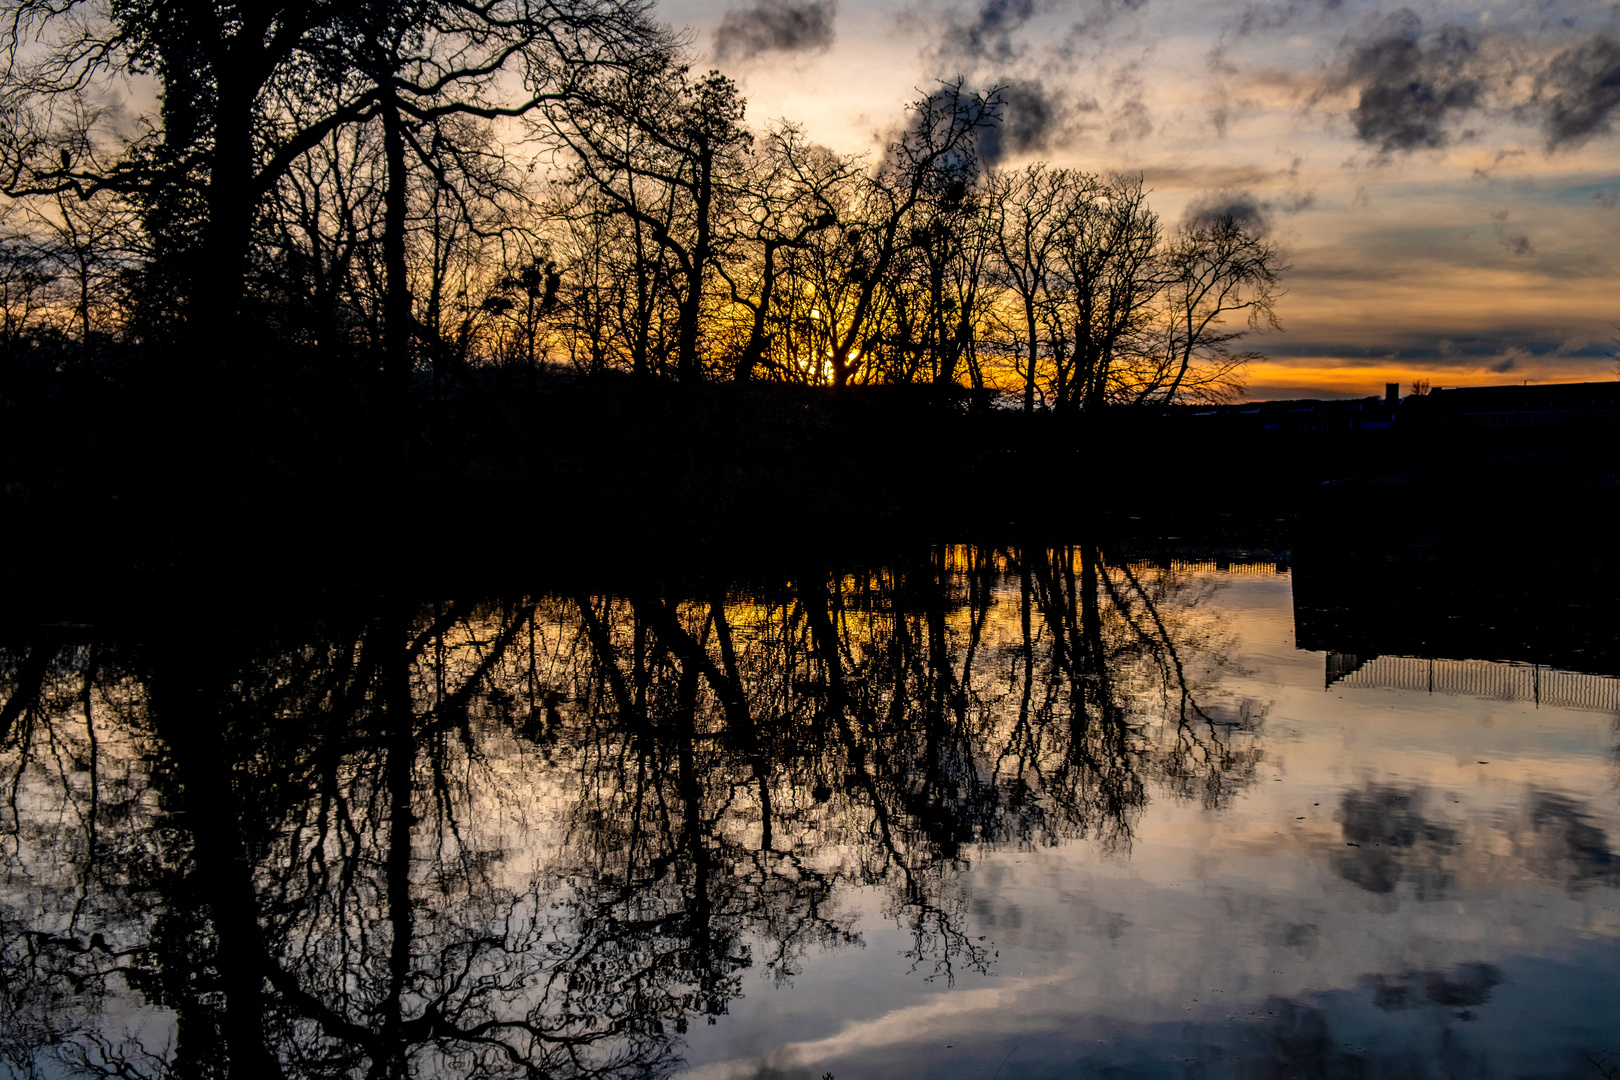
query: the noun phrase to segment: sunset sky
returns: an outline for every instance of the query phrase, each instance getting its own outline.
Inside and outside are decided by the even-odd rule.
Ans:
[[[1620,5],[1572,0],[1396,5],[1340,0],[663,0],[662,17],[689,32],[701,65],[720,68],[743,83],[755,125],[781,116],[800,122],[816,140],[845,151],[874,150],[901,119],[904,103],[942,78],[964,75],[975,86],[1005,85],[1008,102],[1002,161],[1045,160],[1095,171],[1142,172],[1161,216],[1173,224],[1191,204],[1224,203],[1259,218],[1292,263],[1280,312],[1286,330],[1250,339],[1268,358],[1250,370],[1249,395],[1256,398],[1381,394],[1384,382],[1429,379],[1434,386],[1613,379],[1620,306],[1615,286],[1620,263]]]

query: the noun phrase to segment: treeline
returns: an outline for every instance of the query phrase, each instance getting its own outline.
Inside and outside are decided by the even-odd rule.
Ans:
[[[1169,225],[1150,208],[1141,179],[1049,167],[999,168],[981,153],[1005,106],[998,93],[950,81],[918,99],[877,158],[831,152],[786,120],[749,128],[739,88],[722,74],[694,75],[682,43],[638,0],[317,0],[292,7],[248,0],[179,6],[150,0],[105,7],[70,0],[9,0],[2,25],[8,64],[1,87],[0,354],[8,365],[134,356],[153,372],[228,388],[244,366],[318,370],[389,397],[428,377],[449,384],[480,369],[629,374],[677,382],[770,380],[813,385],[920,383],[967,388],[1058,412],[1226,396],[1241,386],[1243,331],[1275,323],[1280,254],[1247,218],[1218,212]],[[134,116],[119,101],[156,92],[154,115]]]

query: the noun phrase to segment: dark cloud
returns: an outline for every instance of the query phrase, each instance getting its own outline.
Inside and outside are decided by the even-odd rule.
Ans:
[[[1278,205],[1286,213],[1292,214],[1299,213],[1314,206],[1317,200],[1315,190],[1293,191],[1284,197]]]
[[[1054,58],[1067,65],[1082,63],[1088,67],[1107,60],[1116,49],[1122,22],[1125,28],[1130,25],[1127,17],[1137,14],[1147,6],[1147,0],[1067,0],[1059,6],[1064,16],[1072,20],[1063,38],[1052,43]]]
[[[1482,963],[1467,963],[1449,975],[1439,972],[1429,972],[1424,981],[1425,996],[1434,1003],[1448,1007],[1481,1005],[1489,1001],[1492,991],[1502,980],[1500,973],[1493,965]]]
[[[1276,32],[1290,27],[1303,18],[1320,13],[1331,13],[1339,11],[1343,6],[1343,0],[1283,0],[1283,2],[1250,4],[1239,16],[1235,28],[1236,34],[1241,37],[1259,33]]]
[[[827,50],[834,42],[837,0],[755,0],[751,6],[733,9],[725,13],[713,37],[716,57],[726,60],[746,60],[769,52],[814,52]]]
[[[969,73],[1004,66],[1028,56],[1032,45],[1045,56],[1047,71],[1055,64],[1071,68],[1081,54],[1090,55],[1108,49],[1113,26],[1120,17],[1141,11],[1149,0],[978,0],[973,4],[948,10],[938,23],[925,25],[933,38],[933,60]],[[1056,13],[1074,19],[1059,39],[1048,33],[1034,43],[1020,36],[1033,19]]]
[[[1498,241],[1507,252],[1516,257],[1527,257],[1535,254],[1535,249],[1526,233],[1510,231],[1508,227],[1509,213],[1506,209],[1491,215],[1495,225]]]
[[[1535,253],[1535,249],[1526,233],[1519,233],[1515,234],[1505,234],[1500,237],[1500,242],[1509,253],[1517,257],[1527,257]]]
[[[1219,188],[1238,188],[1269,183],[1282,174],[1250,165],[1236,166],[1188,167],[1184,166],[1149,166],[1142,170],[1145,183],[1156,189]]]
[[[1357,137],[1385,154],[1447,146],[1458,136],[1457,122],[1467,114],[1488,112],[1541,126],[1549,150],[1577,146],[1614,130],[1615,117],[1620,114],[1620,38],[1611,29],[1588,34],[1555,50],[1538,45],[1516,33],[1500,32],[1488,36],[1450,23],[1431,30],[1409,9],[1382,18],[1367,35],[1345,41],[1332,88],[1356,90],[1358,100],[1349,113]]]
[[[1489,182],[1495,177],[1492,170],[1501,165],[1506,161],[1526,156],[1526,152],[1523,148],[1509,147],[1497,151],[1489,168],[1476,167],[1473,171],[1474,178]]]
[[[1146,87],[1141,71],[1141,61],[1134,61],[1123,64],[1111,76],[1111,91],[1109,141],[1114,143],[1134,141],[1146,138],[1154,131],[1153,117],[1144,99]]]
[[[1248,191],[1216,191],[1196,198],[1188,204],[1183,217],[1183,224],[1190,228],[1210,225],[1229,218],[1248,226],[1256,235],[1264,235],[1270,227],[1266,204]]]
[[[1153,133],[1153,123],[1151,113],[1143,99],[1137,95],[1118,103],[1112,110],[1112,122],[1109,133],[1110,142],[1125,142],[1145,139]]]
[[[1370,37],[1348,43],[1342,65],[1340,85],[1359,89],[1358,102],[1349,113],[1358,138],[1386,154],[1445,146],[1451,139],[1451,124],[1456,116],[1480,106],[1485,88],[1473,71],[1479,43],[1462,27],[1446,26],[1429,35],[1418,17],[1407,9],[1384,18]]]
[[[985,164],[994,165],[1010,157],[1044,153],[1063,143],[1074,133],[1074,113],[1097,109],[1094,102],[1073,103],[1041,82],[1032,80],[1011,80],[1002,85],[1000,96],[1003,103],[999,122],[982,132],[978,149]]]
[[[948,16],[936,45],[941,59],[959,62],[987,62],[1003,64],[1018,58],[1023,50],[1014,40],[1014,34],[1032,19],[1040,10],[1036,0],[983,0],[976,10],[965,16],[960,10]]]
[[[1285,922],[1274,924],[1267,929],[1265,939],[1268,945],[1289,949],[1306,956],[1313,955],[1321,938],[1320,928],[1316,924],[1308,923],[1298,924]]]
[[[1553,56],[1539,82],[1538,97],[1544,109],[1544,121],[1549,149],[1580,145],[1593,137],[1610,132],[1614,114],[1620,107],[1620,40],[1609,34],[1600,34]]]

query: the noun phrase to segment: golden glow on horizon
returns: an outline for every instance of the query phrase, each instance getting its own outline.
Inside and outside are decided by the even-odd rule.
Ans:
[[[1331,359],[1305,358],[1296,363],[1265,361],[1249,364],[1246,400],[1259,400],[1316,397],[1350,397],[1383,396],[1386,383],[1399,383],[1402,397],[1410,393],[1414,379],[1427,379],[1432,387],[1531,384],[1602,381],[1615,378],[1613,369],[1594,368],[1590,362],[1542,360],[1532,370],[1497,372],[1483,366],[1442,366],[1432,361],[1388,361],[1369,363],[1347,360],[1336,366]]]

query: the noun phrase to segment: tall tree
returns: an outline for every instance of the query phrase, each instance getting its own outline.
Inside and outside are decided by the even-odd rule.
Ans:
[[[859,174],[857,160],[809,143],[798,126],[784,123],[770,127],[752,157],[750,174],[745,180],[736,203],[732,237],[716,267],[728,286],[732,301],[747,312],[746,338],[736,353],[731,375],[735,381],[748,381],[769,358],[783,254],[802,249],[811,237],[834,227],[850,186]]]
[[[651,21],[646,0],[424,0],[400,6],[365,0],[211,0],[187,5],[145,0],[106,6],[87,0],[8,0],[2,39],[10,73],[0,92],[9,124],[0,141],[0,174],[6,194],[141,190],[153,204],[183,200],[188,183],[199,180],[203,193],[184,309],[194,345],[217,364],[232,350],[227,338],[241,312],[255,214],[296,161],[340,128],[379,117],[385,125],[385,155],[402,174],[405,118],[426,123],[445,116],[518,117],[563,96],[588,72],[667,47],[668,35]],[[105,168],[87,168],[69,149],[93,138],[91,112],[78,104],[114,79],[131,74],[155,76],[160,89],[159,139]],[[397,218],[402,176],[390,182],[388,202]],[[390,264],[400,270],[396,244]]]
[[[949,211],[965,201],[978,169],[977,142],[981,131],[998,120],[1002,101],[996,91],[969,92],[959,79],[912,103],[912,117],[897,139],[891,142],[866,191],[868,229],[853,237],[847,229],[852,265],[848,303],[832,330],[828,360],[833,386],[843,387],[861,370],[856,347],[871,334],[868,324],[895,263],[914,238],[904,230],[915,225],[916,210],[930,201]]]
[[[1168,402],[1188,393],[1218,397],[1229,391],[1240,367],[1258,354],[1234,352],[1231,346],[1246,330],[1231,328],[1226,320],[1235,315],[1242,318],[1247,329],[1281,328],[1275,309],[1283,267],[1277,244],[1263,237],[1252,223],[1228,213],[1207,221],[1189,221],[1179,230],[1165,253],[1167,290],[1157,362],[1150,367],[1131,389],[1137,402],[1159,399]]]
[[[579,182],[597,191],[676,264],[676,367],[679,380],[696,381],[703,373],[702,335],[707,284],[717,268],[719,229],[744,175],[744,152],[752,138],[742,124],[744,102],[734,82],[714,71],[697,80],[672,62],[597,81],[564,108],[554,109],[552,130],[573,155]]]
[[[1116,176],[1107,181],[1076,219],[1061,253],[1068,279],[1068,309],[1074,327],[1075,373],[1059,395],[1059,409],[1081,406],[1094,412],[1109,403],[1122,373],[1118,362],[1138,354],[1144,327],[1154,316],[1165,285],[1161,256],[1162,233],[1157,215],[1149,209],[1140,177]]]
[[[1022,354],[1023,407],[1026,414],[1035,408],[1043,335],[1052,358],[1059,402],[1064,400],[1068,362],[1062,343],[1051,340],[1052,312],[1061,292],[1056,279],[1062,268],[1062,255],[1073,248],[1084,218],[1091,213],[1099,184],[1095,177],[1065,169],[1055,169],[1037,162],[1020,171],[992,174],[987,181],[987,196],[994,209],[995,279],[1012,294],[1015,324],[1012,341]]]

